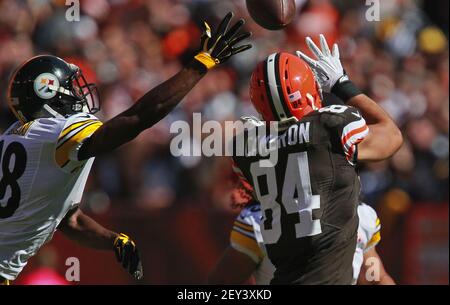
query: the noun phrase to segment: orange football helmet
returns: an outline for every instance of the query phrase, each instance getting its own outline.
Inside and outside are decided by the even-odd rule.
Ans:
[[[266,122],[275,121],[280,121],[299,120],[308,114],[322,107],[322,96],[320,86],[317,82],[311,69],[308,64],[298,57],[287,53],[276,53],[271,55],[259,64],[252,75],[250,87],[250,95],[252,103],[256,109],[262,116]]]

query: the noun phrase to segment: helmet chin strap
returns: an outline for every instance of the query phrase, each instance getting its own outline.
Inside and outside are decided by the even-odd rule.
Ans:
[[[309,93],[307,93],[306,96],[308,100],[310,105],[314,111],[315,111],[320,109],[315,105],[315,101],[313,96]]]
[[[280,131],[283,131],[287,129],[291,126],[299,121],[296,117],[292,116],[292,117],[285,119],[281,119],[283,120],[279,121],[278,127]]]
[[[88,104],[84,104],[81,111],[85,113],[90,113],[91,112],[88,106],[86,105]]]
[[[292,125],[300,121],[299,120],[299,119],[293,116],[288,118],[282,119],[279,123],[279,128],[280,130],[284,130],[288,128]],[[314,97],[309,93],[306,94],[306,95],[308,102],[308,103],[314,111],[319,110],[319,107],[316,106]]]
[[[64,118],[64,116],[60,114],[49,106],[50,105],[44,104],[43,107],[46,111],[50,113],[54,118]]]

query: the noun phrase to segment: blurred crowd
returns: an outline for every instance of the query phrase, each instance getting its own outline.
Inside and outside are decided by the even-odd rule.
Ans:
[[[203,19],[215,26],[228,11],[234,11],[238,17],[246,17],[248,29],[253,32],[253,49],[235,58],[224,67],[211,72],[189,95],[175,111],[151,130],[113,154],[98,159],[88,186],[85,207],[96,213],[105,213],[111,209],[127,207],[126,212],[149,212],[187,205],[193,205],[232,214],[229,196],[230,165],[228,158],[174,157],[170,154],[170,123],[176,120],[192,121],[192,112],[201,112],[203,120],[236,120],[243,115],[255,115],[249,100],[248,88],[251,72],[258,62],[275,51],[305,50],[304,38],[324,33],[330,43],[339,42],[345,67],[351,78],[369,95],[392,115],[405,134],[405,145],[391,160],[362,167],[361,174],[364,200],[374,206],[392,213],[404,212],[415,202],[448,203],[449,120],[448,1],[381,0],[381,21],[367,22],[365,1],[297,0],[298,16],[286,30],[273,32],[262,29],[249,18],[244,0],[114,0],[80,1],[81,13],[80,22],[66,21],[67,7],[64,0],[1,0],[0,7],[0,131],[14,121],[5,102],[8,80],[14,68],[33,55],[47,53],[59,56],[80,66],[89,81],[98,84],[102,102],[101,119],[107,120],[124,110],[150,89],[176,73],[198,48]]]

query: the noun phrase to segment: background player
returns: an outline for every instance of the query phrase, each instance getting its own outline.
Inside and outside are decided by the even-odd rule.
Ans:
[[[14,280],[22,270],[30,257],[34,255],[44,243],[51,239],[55,230],[66,216],[69,210],[76,208],[81,200],[85,185],[95,157],[108,152],[132,140],[166,116],[206,74],[208,70],[226,61],[234,55],[249,49],[251,45],[236,46],[236,44],[249,37],[250,33],[239,33],[245,21],[241,19],[233,27],[229,27],[233,14],[229,12],[214,34],[206,23],[199,53],[178,73],[170,79],[147,93],[129,109],[103,124],[93,114],[98,110],[96,88],[94,84],[88,84],[81,71],[78,67],[54,56],[40,56],[30,59],[17,70],[11,80],[8,92],[8,98],[11,109],[19,121],[11,126],[0,138],[1,175],[0,188],[0,276],[6,280]]]
[[[262,217],[260,204],[257,202],[252,202],[245,207],[238,216],[234,223],[230,238],[230,243],[216,267],[210,275],[209,280],[209,284],[224,285],[241,284],[248,280],[252,275],[257,285],[268,285],[273,277],[275,268],[267,256],[261,233],[261,221]],[[381,226],[380,221],[375,211],[368,205],[361,203],[358,207],[359,224],[357,244],[353,260],[353,282],[361,285],[365,284],[376,285],[390,285],[395,284],[391,277],[386,271],[376,249],[381,239]],[[378,268],[376,271],[377,276],[372,280],[365,276],[368,272],[374,272],[368,268],[373,268]]]
[[[235,170],[251,184],[263,208],[262,235],[270,260],[277,267],[272,284],[350,284],[352,280],[351,268],[356,244],[358,222],[357,209],[360,184],[354,167],[357,161],[378,161],[391,157],[402,145],[402,134],[390,117],[372,100],[355,87],[343,70],[336,44],[330,53],[325,37],[321,36],[322,51],[308,38],[307,42],[318,60],[306,59],[315,72],[304,61],[286,53],[271,55],[257,67],[252,77],[251,86],[252,103],[266,122],[277,121],[284,125],[278,137],[274,139],[278,150],[278,162],[267,168],[261,164],[262,156],[234,156]],[[341,106],[321,107],[322,98],[320,88],[326,92],[335,94],[351,107]]]

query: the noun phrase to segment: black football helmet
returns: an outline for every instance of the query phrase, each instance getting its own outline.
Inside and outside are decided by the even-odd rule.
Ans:
[[[62,59],[55,56],[47,55],[40,55],[30,59],[20,66],[13,75],[10,81],[8,91],[8,102],[11,109],[17,118],[24,123],[40,118],[67,117],[77,113],[84,112],[93,114],[99,111],[99,103],[98,92],[95,84],[88,84],[80,68],[73,64],[67,63]]]

